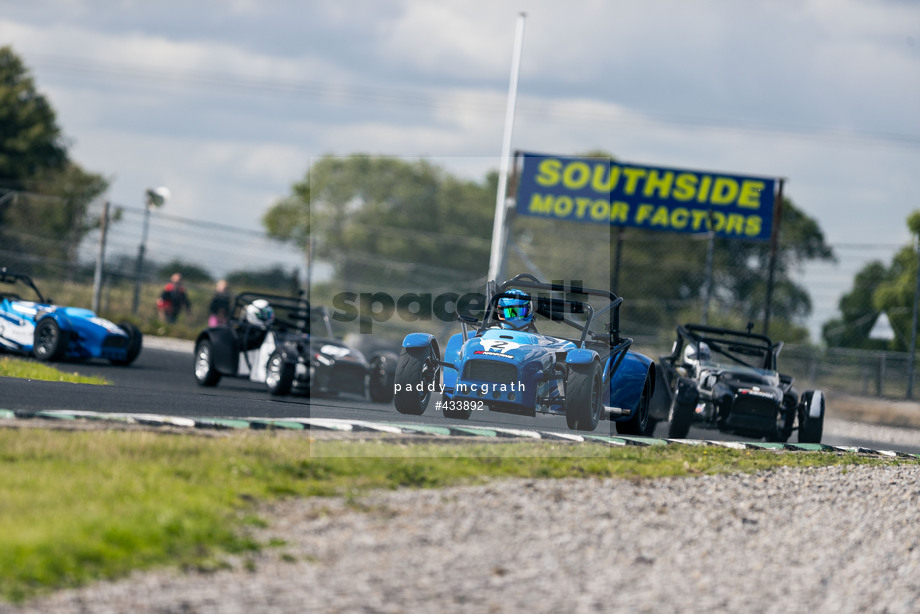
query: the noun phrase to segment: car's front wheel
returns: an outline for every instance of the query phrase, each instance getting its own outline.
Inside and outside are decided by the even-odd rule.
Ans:
[[[52,317],[46,317],[39,322],[35,328],[33,348],[33,356],[40,361],[58,361],[63,357],[66,350],[66,341],[58,323]]]
[[[434,345],[428,345],[423,348],[403,348],[399,356],[396,370],[394,387],[396,391],[394,397],[394,405],[398,412],[411,415],[420,415],[424,413],[435,389],[440,382],[440,367],[438,363],[439,358]]]
[[[195,350],[195,355],[194,374],[199,385],[211,387],[216,385],[219,381],[221,376],[214,366],[213,353],[213,349],[211,343],[208,339],[202,339],[197,344]]]
[[[675,439],[684,439],[688,434],[693,420],[698,398],[698,392],[694,382],[687,378],[680,378],[671,407],[669,416],[668,437]]]
[[[798,439],[800,443],[820,443],[822,437],[825,411],[825,397],[822,391],[806,391],[802,395],[798,408],[799,428]]]
[[[276,396],[283,396],[289,394],[291,390],[295,374],[296,365],[287,361],[284,356],[283,352],[275,350],[271,355],[268,360],[266,368],[266,378],[265,382],[271,395]]]
[[[633,414],[628,420],[616,422],[616,429],[619,434],[633,435],[640,436],[645,434],[648,425],[650,410],[650,402],[653,390],[651,376],[647,376],[643,388],[639,402]]]
[[[368,390],[371,401],[379,403],[388,403],[393,400],[396,366],[398,360],[395,355],[387,353],[373,356],[369,365],[369,373]]]
[[[135,325],[129,322],[122,322],[118,325],[128,336],[128,343],[125,358],[118,360],[110,360],[110,363],[121,366],[127,366],[134,362],[141,352],[142,346],[142,333]]]
[[[602,385],[601,368],[598,362],[594,361],[589,365],[569,365],[565,389],[565,414],[568,428],[573,430],[590,431],[595,430],[600,419],[602,408]]]

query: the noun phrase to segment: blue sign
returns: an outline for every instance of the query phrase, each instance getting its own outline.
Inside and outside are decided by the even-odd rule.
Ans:
[[[774,203],[775,179],[768,178],[621,163],[604,158],[586,158],[551,156],[523,153],[523,165],[517,191],[517,210],[518,214],[552,219],[635,227],[674,232],[697,233],[713,230],[717,236],[753,240],[768,240],[771,234]]]

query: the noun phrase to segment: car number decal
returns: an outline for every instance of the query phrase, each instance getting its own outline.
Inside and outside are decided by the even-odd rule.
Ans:
[[[522,344],[510,341],[501,340],[481,339],[481,344],[486,351],[504,354],[521,346]]]

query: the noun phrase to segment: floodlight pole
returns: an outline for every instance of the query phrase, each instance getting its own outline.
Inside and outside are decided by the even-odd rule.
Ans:
[[[915,357],[918,321],[918,303],[920,303],[920,234],[918,234],[916,242],[918,257],[918,267],[914,301],[913,305],[912,322],[910,345],[908,359],[908,379],[906,395],[907,399],[913,399],[913,390],[915,371]]]
[[[145,206],[142,235],[141,241],[139,245],[137,259],[136,258],[135,284],[132,307],[132,314],[137,315],[139,307],[139,300],[141,285],[141,280],[147,239],[149,226],[149,221],[151,206],[148,201]]]
[[[769,265],[768,266],[768,277],[766,291],[763,330],[763,335],[769,335],[769,329],[772,307],[772,302],[775,280],[775,271],[777,263],[778,253],[778,244],[781,219],[782,219],[782,211],[784,179],[780,178],[774,204],[773,217],[773,222],[771,231]]]
[[[713,267],[714,251],[715,233],[712,222],[712,210],[708,210],[708,217],[707,248],[705,270],[705,283],[701,324],[707,325],[713,288]]]
[[[140,242],[136,264],[135,279],[135,286],[133,299],[132,312],[136,316],[138,312],[142,273],[148,234],[150,213],[152,208],[162,206],[169,196],[169,190],[163,186],[158,188],[145,190],[145,209],[141,242]]]
[[[508,95],[499,175],[488,276],[488,280],[499,280],[504,243],[508,178],[511,153],[511,145],[519,72],[523,41],[526,13],[521,12],[518,17]]]

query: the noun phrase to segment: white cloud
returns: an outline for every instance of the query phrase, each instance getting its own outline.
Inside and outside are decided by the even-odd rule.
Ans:
[[[49,95],[65,134],[75,141],[72,154],[86,168],[113,177],[111,200],[139,206],[145,188],[165,183],[174,191],[173,213],[255,227],[265,209],[303,176],[311,156],[362,152],[442,159],[447,168],[477,179],[498,166],[515,24],[519,10],[528,12],[513,147],[555,153],[604,149],[626,160],[660,165],[786,176],[788,194],[822,225],[830,241],[899,242],[905,238],[904,219],[920,202],[915,176],[920,158],[920,6],[915,2],[842,0],[672,1],[612,3],[601,0],[493,2],[489,0],[308,2],[288,0],[178,1],[33,0],[27,3],[4,3],[0,34],[34,71],[39,89]],[[824,312],[833,292],[824,290]]]

